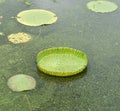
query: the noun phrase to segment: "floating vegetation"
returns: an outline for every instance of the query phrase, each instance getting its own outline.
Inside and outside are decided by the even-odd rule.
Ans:
[[[22,74],[18,74],[18,75],[13,76],[9,78],[7,83],[8,87],[14,91],[20,91],[31,90],[35,88],[36,84],[36,82],[34,78],[30,76]]]
[[[0,4],[1,3],[5,2],[5,0],[0,0]]]
[[[52,1],[56,3],[57,1],[58,0],[54,0]]]
[[[2,32],[0,32],[0,36],[4,36],[5,34]]]
[[[105,13],[108,12],[112,12],[116,10],[117,10],[118,6],[114,3],[109,1],[102,0],[99,0],[95,1],[91,1],[87,3],[87,5],[88,9],[89,9],[95,12]]]
[[[29,26],[38,26],[42,25],[51,24],[57,21],[57,19],[56,15],[52,12],[46,10],[36,9],[32,9],[30,10],[26,10],[19,13],[18,14],[16,19],[18,19],[16,20],[22,24]]]
[[[45,73],[56,76],[69,76],[74,75],[82,71],[86,68],[88,60],[86,54],[85,54],[79,50],[74,49],[66,47],[58,47],[56,48],[52,48],[44,50],[38,53],[37,58],[37,65],[40,70]]]
[[[0,16],[0,19],[4,18],[2,17],[4,16]]]
[[[31,36],[29,34],[22,32],[20,32],[15,34],[11,34],[8,36],[8,40],[13,43],[15,44],[24,43],[29,42],[27,41],[31,40]]]
[[[28,6],[31,6],[32,4],[33,3],[29,1],[25,1],[24,4]]]
[[[3,19],[3,16],[0,16],[0,24],[2,24],[1,20]]]

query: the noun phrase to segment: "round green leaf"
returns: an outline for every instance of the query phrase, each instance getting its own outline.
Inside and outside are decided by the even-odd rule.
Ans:
[[[96,1],[91,1],[87,3],[87,5],[88,9],[89,9],[95,12],[106,13],[107,12],[111,12],[115,11],[118,7],[115,3],[108,1],[102,0],[98,0]]]
[[[17,21],[21,23],[22,24],[30,26],[38,26],[47,24],[51,24],[57,21],[57,19],[56,15],[52,12],[46,10],[38,9],[33,9],[29,10],[26,10],[19,13],[18,13],[17,17]]]
[[[79,50],[73,49],[74,48],[62,47],[58,47],[56,48],[52,48],[44,50],[38,53],[37,58],[37,65],[40,70],[45,73],[56,76],[70,76],[78,73],[83,71],[85,69],[87,65],[87,60],[88,62],[86,54]]]
[[[0,0],[0,4],[1,3],[5,2],[5,0]]]
[[[10,78],[9,78],[7,83],[9,88],[13,90],[14,91],[20,91],[31,90],[35,88],[36,84],[36,82],[34,78],[30,76],[22,74],[18,74],[18,75],[13,76]]]

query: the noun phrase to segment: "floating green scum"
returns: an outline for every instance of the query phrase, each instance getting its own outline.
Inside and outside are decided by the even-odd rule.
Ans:
[[[116,10],[117,10],[118,6],[114,3],[109,1],[103,0],[98,0],[96,1],[91,1],[87,3],[87,5],[88,9],[89,9],[95,12],[103,13],[112,12]]]

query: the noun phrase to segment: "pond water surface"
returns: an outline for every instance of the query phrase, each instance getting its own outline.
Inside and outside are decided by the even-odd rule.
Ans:
[[[4,0],[6,1],[0,4],[0,16],[4,16],[0,21],[0,30],[3,34],[0,37],[0,111],[119,111],[120,107],[120,42],[120,10],[110,13],[101,14],[92,12],[86,8],[86,4],[91,0],[30,0],[32,3],[31,7],[24,4],[24,0]],[[36,56],[38,52],[51,47],[69,47],[77,49],[82,51],[86,53],[88,57],[89,61],[88,65],[86,70],[81,73],[71,77],[65,77],[65,78],[49,76],[37,70],[36,63]],[[47,26],[31,27],[23,25],[17,22],[16,18],[10,18],[13,16],[15,17],[20,11],[35,8],[49,10],[55,13],[58,17],[58,21],[55,23]],[[9,89],[7,85],[7,80],[12,76],[18,74],[26,74],[31,76],[35,78],[37,82],[37,86],[34,90],[22,92],[14,92]],[[14,44],[8,41],[7,36],[13,33],[17,33],[20,32],[24,32],[29,34],[33,37],[31,41],[23,44]],[[120,6],[119,0],[110,0],[116,3]]]

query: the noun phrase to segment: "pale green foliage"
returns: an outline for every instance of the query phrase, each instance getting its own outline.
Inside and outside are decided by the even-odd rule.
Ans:
[[[5,34],[2,32],[0,32],[0,36],[4,36]]]
[[[22,74],[18,74],[18,75],[13,76],[10,78],[9,79],[7,85],[8,83],[9,88],[13,90],[14,91],[20,91],[31,90],[35,88],[36,84],[36,82],[34,78],[30,76]]]
[[[0,4],[1,3],[5,2],[5,0],[0,0]]]
[[[91,1],[87,3],[87,5],[88,9],[89,9],[95,12],[105,13],[106,12],[111,12],[115,11],[118,7],[115,3],[103,0],[100,0],[96,1]]]
[[[24,4],[28,6],[31,6],[32,4],[33,3],[29,1],[25,1]]]
[[[38,26],[47,24],[51,24],[57,21],[57,19],[56,15],[52,12],[46,10],[36,9],[32,9],[30,10],[26,10],[19,13],[18,12],[17,18],[18,22],[20,22],[22,24],[30,26]]]

